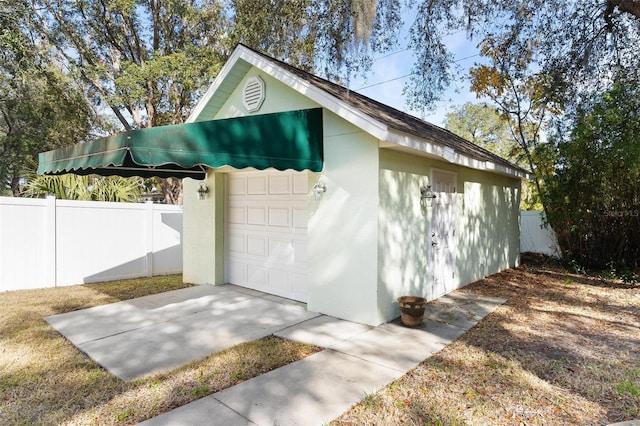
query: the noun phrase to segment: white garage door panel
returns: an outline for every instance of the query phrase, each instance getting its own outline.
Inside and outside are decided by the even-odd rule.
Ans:
[[[232,282],[247,282],[247,265],[240,263],[232,263],[227,265],[226,271],[227,273],[227,281]]]
[[[307,210],[308,177],[306,172],[265,172],[241,172],[229,174],[227,180],[227,192],[225,238],[225,251],[226,277],[227,282],[301,301],[307,301]]]
[[[251,225],[265,226],[267,223],[267,208],[259,206],[246,206],[246,215],[247,219],[246,224]]]
[[[303,270],[306,268],[307,256],[307,241],[298,235],[293,238],[287,238],[283,236],[275,236],[262,233],[252,232],[238,232],[230,231],[227,235],[226,242],[227,258],[242,258],[248,261],[264,263],[265,265],[284,266]]]
[[[274,195],[287,195],[291,194],[291,176],[281,175],[269,175],[269,194]]]
[[[236,179],[227,181],[227,193],[229,196],[238,195],[243,195],[246,193],[246,189],[247,179]]]
[[[226,218],[228,223],[240,224],[244,224],[246,221],[246,209],[243,207],[232,207],[227,210]]]
[[[247,264],[247,269],[248,274],[247,279],[247,284],[254,288],[264,288],[266,285],[266,277],[267,269],[260,266]]]
[[[251,255],[262,256],[268,256],[267,246],[267,242],[268,238],[265,236],[251,235],[247,235],[247,248],[246,253]]]

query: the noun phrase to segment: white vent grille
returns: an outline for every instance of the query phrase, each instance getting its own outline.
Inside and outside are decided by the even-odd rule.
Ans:
[[[243,104],[247,110],[247,111],[252,112],[259,110],[264,100],[265,96],[265,86],[263,80],[258,76],[253,76],[246,81],[243,91],[243,98],[242,96]]]

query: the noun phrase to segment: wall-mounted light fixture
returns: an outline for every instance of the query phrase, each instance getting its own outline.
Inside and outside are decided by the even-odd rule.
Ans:
[[[206,196],[206,195],[209,191],[209,189],[206,184],[202,183],[200,183],[200,185],[198,189],[197,190],[197,195],[199,200],[204,200]]]
[[[327,192],[327,187],[325,183],[321,181],[319,181],[313,186],[312,190],[314,194],[316,200],[320,199],[323,193]]]
[[[421,200],[425,200],[430,207],[433,202],[433,201],[436,197],[436,195],[432,190],[431,185],[424,185],[420,187],[420,198]]]

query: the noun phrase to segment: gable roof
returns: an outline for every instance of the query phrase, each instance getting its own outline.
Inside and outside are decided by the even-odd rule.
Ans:
[[[393,148],[415,152],[445,160],[449,163],[519,178],[530,178],[530,172],[487,150],[445,129],[381,103],[361,94],[256,51],[240,43],[236,48],[208,90],[195,108],[188,121],[199,121],[199,116],[213,117],[222,106],[230,94],[253,66],[278,80],[380,140],[382,148]]]

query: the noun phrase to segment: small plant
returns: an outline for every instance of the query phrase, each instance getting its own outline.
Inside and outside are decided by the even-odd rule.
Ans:
[[[639,396],[640,394],[640,388],[634,384],[634,383],[629,380],[627,380],[623,382],[616,385],[616,391],[620,394],[628,393],[633,396]]]
[[[132,413],[130,409],[126,409],[116,414],[115,413],[115,417],[116,421],[120,422],[124,421],[132,415]]]
[[[604,277],[613,280],[618,279],[619,275],[616,269],[615,262],[612,261],[607,264],[607,268],[603,272]]]
[[[210,394],[211,393],[211,389],[207,386],[201,386],[196,388],[191,391],[191,396],[195,397],[196,398],[201,398]]]
[[[467,388],[464,393],[468,400],[472,401],[479,395],[478,392],[470,388]]]
[[[395,400],[397,401],[394,401],[394,406],[400,408],[406,407],[408,405],[406,401],[399,400]]]
[[[607,264],[607,269],[603,270],[603,274],[606,278],[614,280],[620,280],[626,284],[630,284],[637,283],[640,279],[638,275],[623,265],[619,269],[614,261],[612,261]]]
[[[565,363],[561,361],[557,360],[552,360],[550,365],[551,369],[558,373],[560,373],[564,371],[565,367]]]
[[[230,379],[236,381],[240,381],[244,379],[244,373],[242,369],[238,369],[229,375]]]
[[[89,382],[95,382],[100,380],[105,377],[106,373],[102,370],[96,370],[98,369],[91,371],[87,374],[86,379]]]
[[[204,383],[205,382],[212,380],[221,373],[219,370],[214,370],[214,371],[206,375],[201,375],[199,378],[200,381]]]
[[[363,402],[364,406],[368,409],[374,408],[377,405],[378,401],[378,397],[376,393],[369,393],[367,394],[366,394],[363,400]]]
[[[583,266],[574,259],[571,259],[569,266],[570,270],[571,270],[576,274],[585,274],[586,272]]]

